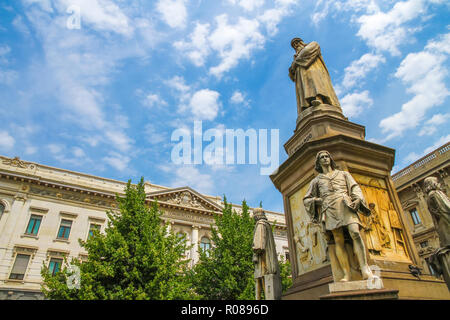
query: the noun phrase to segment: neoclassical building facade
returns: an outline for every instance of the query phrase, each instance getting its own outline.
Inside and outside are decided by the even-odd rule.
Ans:
[[[90,175],[52,167],[19,159],[0,156],[0,299],[43,299],[40,289],[42,281],[40,273],[43,265],[47,265],[54,274],[62,267],[64,257],[86,259],[87,253],[79,244],[78,239],[87,239],[95,229],[103,231],[106,226],[107,210],[117,210],[115,194],[124,194],[125,182]],[[200,244],[185,253],[193,265],[199,260],[198,247],[206,249],[211,248],[211,226],[214,222],[214,214],[222,212],[223,205],[221,197],[204,195],[188,187],[170,188],[145,182],[145,187],[148,203],[157,200],[161,209],[164,213],[162,217],[174,232],[185,235],[189,244]],[[278,254],[288,257],[288,246],[284,214],[276,212],[266,211],[267,218],[275,225],[274,235]],[[242,208],[238,205],[232,205],[238,213]]]
[[[392,175],[395,187],[402,205],[406,226],[409,230],[413,238],[414,243],[417,248],[422,263],[421,268],[423,273],[430,274],[435,274],[429,263],[428,259],[439,246],[439,239],[434,225],[432,216],[428,209],[427,202],[427,196],[424,191],[424,179],[432,175],[437,178],[447,195],[450,195],[450,179],[449,175],[450,167],[450,141],[442,146],[433,151]]]

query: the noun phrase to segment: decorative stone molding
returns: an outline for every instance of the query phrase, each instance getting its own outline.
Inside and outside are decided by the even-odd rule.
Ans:
[[[17,254],[26,254],[31,255],[31,256],[33,259],[35,255],[38,250],[38,247],[23,245],[15,245],[12,254],[14,256]]]
[[[77,213],[68,212],[64,211],[60,211],[59,214],[62,216],[67,217],[71,219],[75,219],[79,216],[78,215]]]
[[[6,158],[2,157],[3,159],[2,163],[6,165],[8,165],[14,167],[27,169],[29,167],[30,163],[28,163],[22,160],[21,161],[19,157],[10,158]]]
[[[104,218],[92,216],[90,216],[89,215],[88,220],[99,223],[105,223],[106,219]]]
[[[52,258],[59,258],[63,259],[66,257],[68,257],[70,252],[66,250],[54,249],[48,249],[46,255],[46,261],[49,261],[51,257]]]
[[[34,206],[30,206],[30,212],[34,213],[45,214],[50,210],[47,208],[40,207]]]

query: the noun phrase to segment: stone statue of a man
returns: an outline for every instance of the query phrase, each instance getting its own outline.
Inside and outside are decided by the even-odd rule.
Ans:
[[[322,223],[325,232],[331,231],[335,244],[335,253],[344,275],[340,281],[349,281],[351,276],[350,263],[348,255],[345,247],[344,228],[347,229],[353,242],[353,249],[355,253],[364,279],[373,278],[373,274],[368,266],[364,242],[360,233],[361,222],[357,213],[359,211],[368,216],[371,212],[366,203],[361,190],[359,186],[350,174],[344,171],[338,170],[336,165],[328,151],[321,151],[317,153],[315,168],[319,173],[317,177],[313,179],[303,199],[305,208],[307,212],[314,222]]]
[[[439,275],[442,275],[450,291],[450,200],[444,192],[440,188],[438,181],[436,177],[429,177],[424,180],[424,187],[427,194],[427,203],[429,211],[432,215],[437,232],[439,237],[440,247],[430,258],[430,262],[434,267]]]
[[[254,231],[253,246],[253,260],[255,267],[254,277],[256,282],[255,291],[256,300],[261,300],[261,292],[264,291],[265,300],[277,300],[281,299],[281,280],[277,256],[275,242],[273,237],[272,228],[262,208],[255,208],[253,211],[253,216],[256,223]]]
[[[296,83],[296,91],[298,110],[299,113],[312,106],[317,106],[323,103],[339,107],[340,105],[337,97],[332,85],[328,71],[322,57],[319,44],[315,41],[305,44],[301,38],[295,38],[291,41],[291,45],[296,51],[292,64],[289,70],[290,79]]]

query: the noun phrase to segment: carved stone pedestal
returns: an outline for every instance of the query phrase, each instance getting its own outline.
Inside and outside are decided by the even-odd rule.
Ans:
[[[327,105],[307,109],[300,114],[294,134],[284,146],[289,157],[270,178],[283,196],[293,277],[293,286],[284,294],[283,299],[338,299],[349,297],[353,299],[377,299],[381,298],[418,299],[450,299],[450,295],[444,282],[428,275],[422,275],[419,279],[410,273],[409,265],[420,265],[419,256],[401,214],[402,208],[390,176],[396,150],[364,140],[364,127],[346,120],[338,110]],[[362,289],[331,292],[329,284],[340,280],[341,276],[336,271],[336,258],[333,254],[334,242],[321,232],[311,220],[304,207],[303,198],[311,181],[318,173],[314,170],[316,153],[325,149],[332,155],[340,170],[349,172],[361,188],[367,204],[371,204],[372,214],[368,217],[360,215],[361,225],[360,231],[365,243],[369,266],[374,267],[383,281],[385,288],[377,291]],[[361,280],[360,271],[352,265],[352,281]]]
[[[281,296],[282,288],[280,287],[281,283],[279,274],[269,274],[264,276],[265,288],[266,295],[265,300],[280,300]]]
[[[398,290],[392,289],[373,289],[371,290],[360,290],[344,291],[334,292],[326,295],[320,296],[320,300],[398,300]]]

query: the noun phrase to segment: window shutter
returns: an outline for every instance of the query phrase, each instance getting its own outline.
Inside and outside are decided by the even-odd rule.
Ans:
[[[20,274],[24,275],[26,271],[30,257],[29,255],[17,254],[16,258],[11,274]]]

